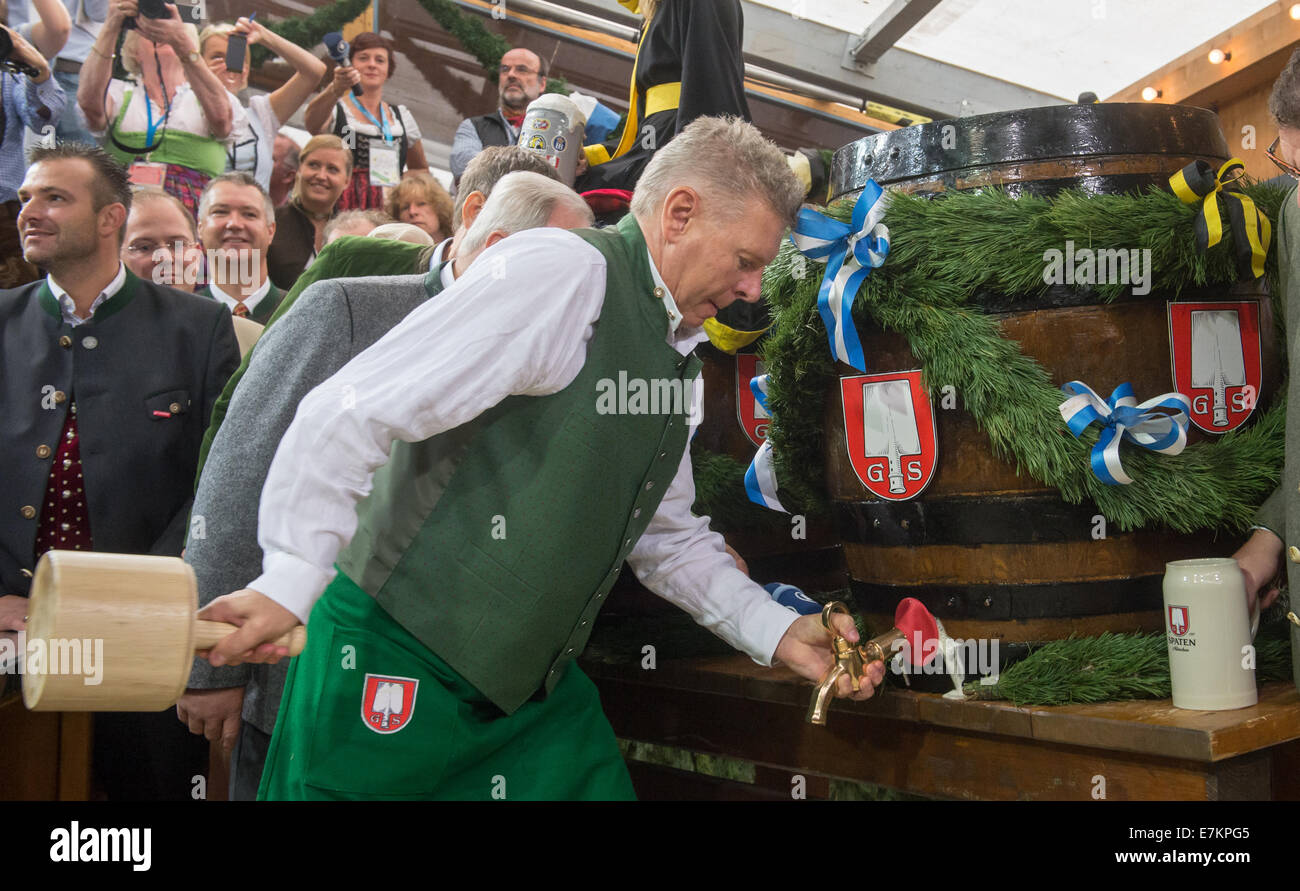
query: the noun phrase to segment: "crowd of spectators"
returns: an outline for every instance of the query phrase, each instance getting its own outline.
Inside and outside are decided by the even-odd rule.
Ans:
[[[398,64],[388,38],[365,32],[352,39],[350,63],[334,68],[250,18],[199,27],[168,2],[164,19],[142,15],[139,0],[9,0],[0,42],[11,44],[9,70],[0,71],[0,338],[31,349],[0,393],[0,460],[17,470],[0,512],[0,634],[23,631],[34,564],[51,547],[182,556],[194,566],[204,601],[243,585],[258,572],[257,500],[277,443],[305,394],[460,276],[479,254],[522,229],[592,227],[592,209],[542,155],[515,146],[527,108],[547,87],[546,60],[522,47],[504,54],[498,76],[498,108],[460,124],[450,158],[454,197],[429,170],[419,126],[408,108],[384,101],[384,88]],[[242,799],[254,796],[280,699],[284,670],[204,671],[200,662],[178,712],[96,718],[96,770],[108,798],[191,798],[190,778],[204,767],[203,737],[236,748],[231,792]],[[251,45],[261,46],[290,65],[290,78],[269,93],[249,91]],[[310,137],[300,143],[285,125],[300,112]],[[206,533],[193,536],[190,515],[204,519]]]

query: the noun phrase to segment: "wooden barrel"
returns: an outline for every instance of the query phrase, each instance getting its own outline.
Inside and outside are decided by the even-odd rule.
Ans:
[[[810,590],[824,591],[841,588],[846,583],[838,540],[829,517],[807,516],[798,521],[754,505],[755,523],[726,528],[723,534],[729,544],[748,562],[751,574],[759,582],[782,581]],[[761,341],[730,356],[707,342],[696,349],[702,361],[703,401],[702,421],[690,448],[696,453],[703,451],[727,456],[747,467],[766,435],[767,415],[757,406],[749,390],[749,380],[762,371]]]
[[[833,157],[831,193],[835,197],[859,191],[870,177],[886,188],[916,193],[971,189],[1000,184],[1013,194],[1052,194],[1066,188],[1079,188],[1095,194],[1117,194],[1150,185],[1166,186],[1169,175],[1197,159],[1227,161],[1229,151],[1216,115],[1208,110],[1178,105],[1137,103],[1104,103],[1089,105],[1066,105],[1027,109],[929,123],[867,136],[839,149]]]
[[[1184,535],[1158,529],[1126,533],[1103,527],[1095,504],[1067,505],[1055,492],[994,455],[987,438],[959,403],[945,409],[940,392],[933,395],[938,460],[927,488],[911,501],[879,499],[858,478],[849,455],[839,379],[826,394],[826,477],[857,605],[873,623],[887,627],[898,600],[911,595],[926,603],[954,637],[1026,642],[1113,631],[1154,630],[1161,626],[1161,580],[1167,560],[1231,553],[1236,542],[1209,533]],[[851,196],[871,177],[892,190],[931,191],[1001,184],[1013,192],[1049,194],[1074,186],[1098,193],[1115,193],[1150,184],[1167,185],[1168,176],[1193,160],[1226,161],[1227,149],[1213,113],[1194,108],[1121,104],[1041,108],[928,124],[865,138],[836,153],[834,193]],[[1176,389],[1172,379],[1167,294],[1131,295],[1103,305],[1090,289],[1054,285],[1044,296],[980,295],[980,304],[998,318],[1003,334],[1042,365],[1056,384],[1078,379],[1107,394],[1122,381],[1131,381],[1139,400]],[[1257,302],[1262,376],[1258,404],[1268,405],[1281,377],[1270,300],[1261,283],[1182,293],[1180,300]],[[903,336],[858,323],[869,374],[921,369]],[[1213,438],[1192,428],[1189,441]],[[945,137],[957,150],[936,150]],[[841,376],[862,374],[841,364]]]

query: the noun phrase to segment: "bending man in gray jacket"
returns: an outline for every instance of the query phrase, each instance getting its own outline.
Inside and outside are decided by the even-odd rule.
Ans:
[[[257,578],[263,568],[256,523],[261,492],[274,454],[303,397],[399,323],[406,315],[458,278],[483,250],[513,232],[544,226],[575,228],[592,225],[592,212],[578,195],[560,183],[535,173],[514,171],[501,178],[462,239],[454,259],[439,256],[426,274],[327,280],[312,285],[286,315],[267,329],[253,353],[247,372],[232,397],[226,418],[218,431],[198,483],[186,559],[196,570],[200,606]],[[187,692],[177,704],[178,717],[193,731],[232,749],[230,772],[230,799],[255,800],[289,663],[214,668],[205,660],[197,658]]]

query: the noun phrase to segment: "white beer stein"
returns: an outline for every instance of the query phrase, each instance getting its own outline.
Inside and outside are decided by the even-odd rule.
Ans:
[[[1258,607],[1250,616],[1244,590],[1244,579],[1237,561],[1230,558],[1203,558],[1167,562],[1163,585],[1164,625],[1169,655],[1173,705],[1179,708],[1199,710],[1229,710],[1255,705],[1258,697],[1255,679],[1255,654],[1252,643],[1259,621]]]

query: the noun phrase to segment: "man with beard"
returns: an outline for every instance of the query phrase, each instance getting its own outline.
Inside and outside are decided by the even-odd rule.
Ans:
[[[547,65],[539,55],[527,49],[517,48],[503,54],[499,69],[499,108],[491,113],[463,120],[456,130],[450,155],[450,167],[457,184],[470,161],[487,146],[506,146],[516,144],[521,126],[529,104],[545,90],[547,81]]]
[[[137,278],[120,260],[121,242],[131,200],[126,170],[97,147],[73,144],[36,149],[18,193],[22,209],[17,220],[25,259],[49,271],[44,280],[0,293],[0,341],[6,345],[0,396],[0,460],[6,483],[0,496],[0,631],[25,628],[26,602],[37,559],[52,548],[179,556],[186,530],[198,449],[212,405],[240,358],[228,313],[212,302]],[[110,713],[95,715],[95,775],[113,800],[191,800],[192,777],[205,771],[206,746],[196,746],[166,711],[155,713]]]

